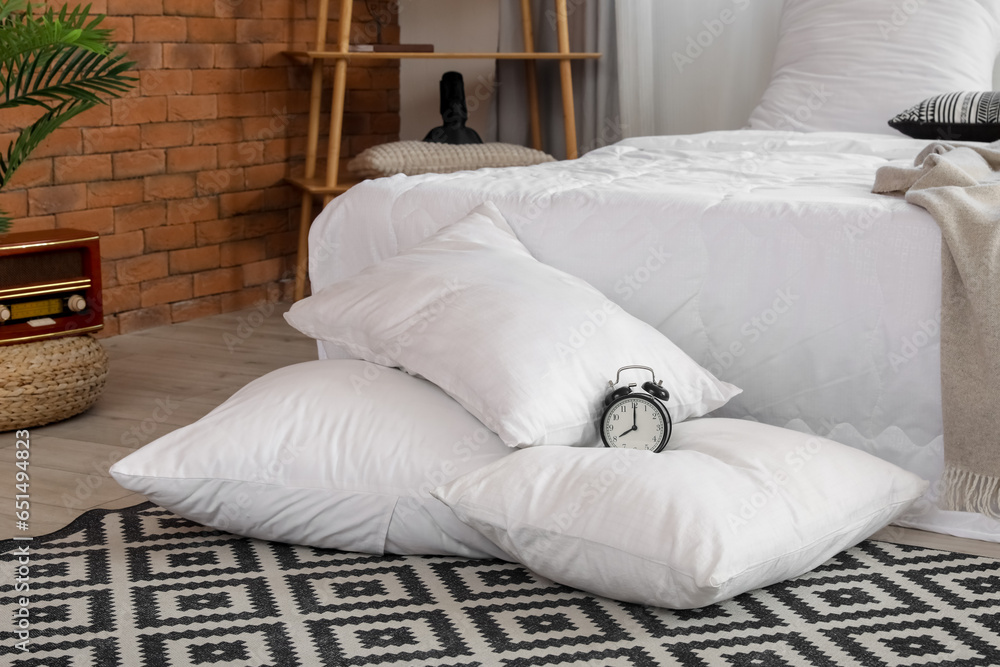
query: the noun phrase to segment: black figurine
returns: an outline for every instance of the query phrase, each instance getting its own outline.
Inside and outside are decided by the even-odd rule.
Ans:
[[[468,114],[465,98],[464,81],[461,73],[452,71],[445,73],[440,82],[440,109],[444,125],[432,129],[422,141],[436,143],[459,144],[473,144],[484,143],[476,131],[466,126]]]

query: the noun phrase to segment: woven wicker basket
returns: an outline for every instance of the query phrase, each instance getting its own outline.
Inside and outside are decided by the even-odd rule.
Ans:
[[[51,340],[0,346],[0,431],[29,428],[65,419],[85,411],[98,399],[104,387],[108,373],[109,363],[107,353],[98,341],[89,335],[57,338]]]

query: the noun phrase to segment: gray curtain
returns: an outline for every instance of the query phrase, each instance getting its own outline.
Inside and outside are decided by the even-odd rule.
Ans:
[[[618,98],[617,73],[617,44],[614,0],[569,0],[567,4],[571,51],[602,52],[602,59],[573,62],[573,81],[579,154],[615,142],[623,136]],[[530,138],[524,64],[520,61],[498,61],[495,118],[496,135],[501,142],[530,145]],[[537,61],[543,149],[560,160],[566,156],[559,71],[558,62]],[[558,46],[554,0],[532,0],[535,49],[539,51],[558,51]],[[521,51],[524,47],[519,0],[500,0],[499,51]]]

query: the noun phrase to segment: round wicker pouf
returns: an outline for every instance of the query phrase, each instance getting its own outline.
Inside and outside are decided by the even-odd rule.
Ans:
[[[104,387],[108,373],[109,363],[107,353],[98,341],[89,335],[77,335],[41,341],[0,346],[0,431],[29,428],[65,419],[85,411],[98,399]]]

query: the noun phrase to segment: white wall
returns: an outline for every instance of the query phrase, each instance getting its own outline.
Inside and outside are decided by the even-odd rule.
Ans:
[[[477,131],[484,141],[495,141],[495,127],[491,127],[489,108],[492,101],[495,61],[491,59],[477,60],[432,60],[410,59],[401,61],[400,82],[401,108],[401,140],[421,139],[433,128],[441,125],[439,85],[442,74],[447,71],[457,71],[463,74],[470,116],[468,126]],[[497,50],[498,36],[499,0],[400,0],[399,19],[402,43],[432,43],[438,52],[492,52]]]

